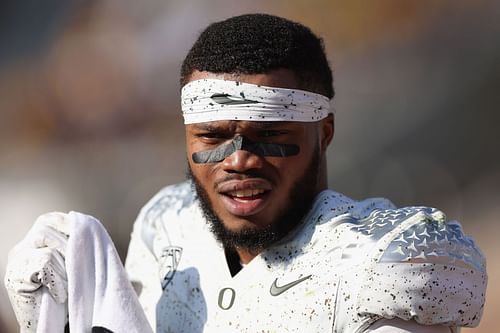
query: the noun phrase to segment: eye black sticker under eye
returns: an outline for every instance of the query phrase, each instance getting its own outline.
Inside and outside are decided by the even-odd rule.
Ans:
[[[244,136],[236,136],[230,143],[219,146],[211,150],[192,153],[192,159],[194,163],[217,163],[222,161],[237,150],[244,150],[259,156],[278,157],[285,157],[297,155],[300,150],[298,145],[294,144],[284,144],[268,143],[254,142]]]

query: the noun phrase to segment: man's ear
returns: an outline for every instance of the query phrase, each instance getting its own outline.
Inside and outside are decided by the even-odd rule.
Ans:
[[[333,138],[334,134],[334,118],[333,114],[329,114],[327,117],[321,120],[320,128],[320,132],[321,152],[325,152],[328,146],[331,142]]]

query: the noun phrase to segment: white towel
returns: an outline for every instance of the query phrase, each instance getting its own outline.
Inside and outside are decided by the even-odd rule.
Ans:
[[[126,332],[153,332],[139,303],[111,239],[99,221],[90,216],[75,212],[69,214],[53,213],[45,219],[39,218],[26,238],[17,247],[17,251],[10,255],[6,281],[16,314],[21,325],[21,332],[32,332],[32,329],[25,329],[22,324],[27,322],[30,316],[39,316],[33,320],[38,321],[36,332],[63,332],[68,318],[70,333],[109,332],[117,333]],[[56,262],[59,255],[50,255],[50,260],[33,264],[33,260],[21,259],[19,253],[29,253],[49,248],[54,252],[55,247],[66,256],[64,263],[67,280],[67,299],[60,291],[65,289],[64,272],[60,272],[61,265]],[[38,308],[29,313],[29,308],[19,309],[19,303],[14,304],[15,300],[21,299],[30,293],[39,292],[35,287],[32,291],[26,289],[26,281],[33,281],[35,275],[42,286],[41,293],[41,300],[35,302]],[[56,246],[51,246],[54,232],[54,216],[59,219],[56,227],[60,234],[69,234],[65,249],[60,248],[62,243],[59,238]],[[10,261],[28,263],[23,269]],[[11,292],[17,290],[17,295]],[[25,251],[18,250],[25,247]],[[22,270],[23,277],[19,275]],[[24,289],[19,287],[24,284]],[[62,232],[61,227],[66,229]],[[107,330],[95,329],[102,328]]]

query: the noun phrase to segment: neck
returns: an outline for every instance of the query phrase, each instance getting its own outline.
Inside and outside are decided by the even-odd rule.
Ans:
[[[263,251],[263,249],[255,250],[249,250],[245,248],[236,248],[236,253],[238,254],[241,263],[246,265],[247,264]]]

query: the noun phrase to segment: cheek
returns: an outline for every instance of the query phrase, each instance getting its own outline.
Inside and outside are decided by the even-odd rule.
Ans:
[[[204,189],[208,191],[210,188],[211,190],[210,181],[211,183],[210,174],[210,169],[208,165],[206,164],[197,164],[192,162],[191,155],[188,155],[188,161],[189,167],[193,176],[197,181]]]
[[[188,145],[186,150],[187,156],[187,158],[191,167],[192,168],[198,167],[196,166],[198,165],[194,163],[192,158],[192,154],[196,152],[200,151],[196,145],[192,144],[190,145]]]
[[[195,144],[191,144],[187,146],[186,152],[186,156],[190,167],[193,172],[201,173],[205,172],[206,167],[208,164],[199,163],[195,163],[193,160],[193,155],[194,153],[198,153],[202,151],[207,150],[206,148],[204,149],[199,145]]]
[[[316,170],[311,169],[311,165],[312,161],[317,159],[315,149],[310,146],[306,146],[307,149],[302,149],[299,155],[289,159],[287,164],[283,166],[283,174],[286,179],[287,184],[292,184],[289,186],[294,186],[297,182],[301,182],[306,175],[307,172],[316,172]],[[308,175],[313,177],[316,175]]]
[[[190,163],[192,172],[195,174],[198,179],[202,180],[202,179],[206,181],[210,173],[210,166],[207,164],[199,164],[191,162]]]
[[[269,164],[271,164],[276,173],[279,174],[280,179],[282,184],[286,186],[291,186],[288,184],[293,184],[298,178],[302,177],[305,170],[309,164],[310,156],[305,156],[302,150],[298,155],[289,157],[268,159]]]
[[[279,162],[281,166],[287,168],[291,165],[292,172],[294,171],[298,171],[304,167],[308,165],[313,156],[317,141],[310,137],[306,137],[297,143],[296,143],[299,147],[299,152],[297,155],[285,157],[283,158],[279,158]]]

